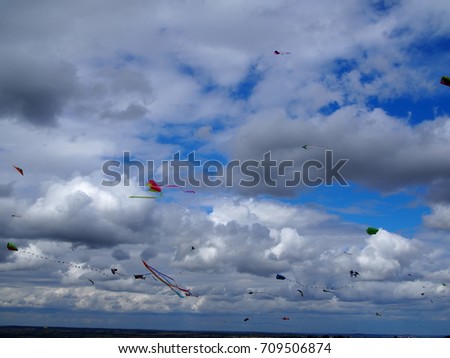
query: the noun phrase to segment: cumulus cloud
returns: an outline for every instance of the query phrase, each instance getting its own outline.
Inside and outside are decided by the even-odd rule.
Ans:
[[[82,316],[86,312],[125,312],[133,321],[133,312],[183,313],[198,321],[205,315],[287,312],[317,317],[332,313],[366,318],[381,308],[409,321],[410,312],[435,318],[448,311],[446,283],[449,279],[447,244],[449,127],[447,91],[437,80],[447,69],[446,39],[450,33],[447,2],[438,0],[424,8],[420,1],[324,2],[268,1],[224,2],[180,1],[173,3],[75,2],[63,5],[49,0],[38,5],[4,1],[0,6],[1,40],[5,54],[0,61],[0,158],[5,167],[0,172],[0,237],[4,242],[13,241],[22,249],[18,252],[0,251],[0,271],[5,274],[0,297],[1,308],[71,308]],[[236,170],[232,185],[213,188],[201,185],[192,196],[175,190],[164,193],[160,200],[131,200],[127,196],[142,193],[137,172],[124,173],[125,152],[131,153],[130,159],[156,162],[154,175],[163,173],[161,162],[179,151],[182,156],[194,151],[203,160],[263,160],[266,152],[277,162],[292,160],[292,167],[275,168],[269,173],[259,166],[253,172],[261,181],[252,188],[237,184],[252,177]],[[333,164],[345,159],[341,173],[350,186],[314,187],[284,185],[295,172],[324,179],[324,168],[307,173],[302,165],[309,160],[325,161],[325,147],[302,149],[305,144],[320,144],[333,150]],[[165,287],[133,278],[132,274],[148,273],[140,262],[142,258],[202,296],[181,300]],[[408,217],[404,210],[394,218],[365,205],[389,206],[400,192],[430,211]],[[396,227],[406,222],[420,228],[411,239],[383,229],[368,238],[365,233],[366,221],[375,220]],[[104,162],[114,159],[119,176],[113,186],[102,186]],[[10,165],[18,162],[25,170],[25,177],[17,177]],[[275,274],[282,273],[293,281],[275,280]],[[273,56],[274,49],[292,52],[284,56]],[[349,270],[359,271],[360,277],[350,277]],[[110,274],[114,266],[125,276]],[[306,294],[299,299],[298,286]],[[323,292],[322,288],[346,288]],[[248,295],[250,289],[264,294]],[[437,308],[430,308],[430,298]]]

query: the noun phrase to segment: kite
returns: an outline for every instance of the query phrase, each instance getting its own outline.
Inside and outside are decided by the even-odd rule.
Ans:
[[[21,216],[20,215],[12,214],[11,217],[16,218],[20,218]]]
[[[118,272],[118,268],[110,268],[100,269],[86,265],[82,266],[69,261],[65,261],[41,255],[31,251],[20,249],[12,242],[8,242],[6,246],[9,251],[18,251],[21,253],[25,254],[54,263],[63,264],[69,267],[85,270],[89,270],[104,276],[111,277],[111,275],[116,276],[134,277],[135,280],[145,280],[148,274],[137,274],[131,275]],[[175,292],[180,296],[184,298],[184,296],[196,296],[186,289],[179,287],[173,279],[148,265],[147,267],[150,271],[153,279],[158,280],[168,285]],[[94,280],[90,278],[86,278],[94,285],[95,284]]]
[[[249,318],[248,317],[244,319],[244,322],[249,321]]]
[[[144,265],[150,272],[153,277],[153,278],[158,280],[166,285],[181,298],[183,298],[189,296],[193,296],[198,297],[191,293],[189,289],[181,288],[176,282],[173,278],[159,271],[151,266],[143,260],[141,261]]]
[[[124,276],[128,276],[130,275],[122,274],[123,273],[118,273],[118,269],[116,268],[111,268],[110,270],[113,275]],[[132,275],[135,276],[137,275]]]
[[[291,52],[284,52],[276,50],[273,52],[275,55],[280,55],[291,54]]]
[[[446,76],[442,76],[440,82],[442,84],[446,86],[449,86],[450,88],[450,77]]]
[[[323,145],[315,144],[306,144],[302,146],[303,149],[308,150],[309,150],[310,147],[318,147],[325,148],[329,149],[329,147]]]
[[[288,319],[290,318],[285,316],[280,319],[287,321],[285,320],[290,320]]]
[[[14,165],[13,166],[17,171],[19,173],[23,176],[24,174],[23,170],[20,168]]]
[[[150,179],[146,185],[147,186],[150,188],[148,190],[151,192],[159,193],[159,196],[129,196],[129,198],[138,198],[155,199],[160,198],[162,195],[162,190],[161,188],[154,180]]]
[[[448,289],[446,284],[445,283],[441,283],[439,284],[435,283],[430,287],[422,286],[426,291],[420,293],[420,295],[424,297],[429,299],[432,304],[435,300],[439,300],[444,298],[447,296],[446,293]]]
[[[304,284],[297,281],[293,279],[286,278],[286,277],[280,274],[276,274],[276,279],[281,280],[286,280],[296,284],[302,287],[312,289],[320,289],[324,292],[335,293],[332,291],[336,291],[349,288],[350,288],[354,287],[350,285],[337,286],[333,286],[329,287],[325,286],[317,286]],[[304,295],[303,291],[298,289],[296,290],[301,294],[302,298]]]
[[[349,273],[350,273],[350,277],[356,277],[360,274],[356,271],[350,270]]]
[[[63,264],[67,266],[79,269],[89,270],[93,272],[96,272],[104,276],[110,276],[103,271],[105,270],[98,269],[93,267],[85,266],[81,266],[71,262],[65,261],[58,259],[45,256],[42,255],[31,251],[20,249],[13,243],[8,241],[7,245],[7,249],[11,251],[17,251],[21,253],[29,255],[40,259],[48,261],[46,262],[54,263]]]
[[[372,235],[376,234],[376,233],[380,230],[373,227],[368,227],[366,230],[367,234]]]
[[[253,291],[252,290],[248,291],[249,296],[250,295],[254,295],[256,296],[256,295],[264,297],[264,296],[267,297],[277,297],[277,296],[270,293],[269,293],[262,291]]]
[[[7,249],[11,251],[18,251],[18,249],[16,245],[10,242],[8,242],[7,245]]]
[[[146,185],[147,187],[148,185],[150,193],[151,192],[158,193],[160,194],[156,196],[129,196],[129,198],[137,198],[156,199],[162,197],[162,188],[178,188],[182,191],[186,193],[195,193],[195,191],[193,190],[186,190],[184,189],[180,186],[172,184],[165,185],[161,187],[158,183],[152,179],[150,179]]]

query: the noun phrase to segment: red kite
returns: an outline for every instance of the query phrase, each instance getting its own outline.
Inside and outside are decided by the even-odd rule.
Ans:
[[[152,192],[159,193],[159,196],[129,196],[129,198],[139,198],[156,199],[161,197],[162,195],[162,188],[178,188],[184,192],[187,193],[195,193],[195,191],[193,190],[185,190],[181,187],[177,185],[171,184],[165,185],[161,187],[158,183],[152,179],[150,179],[146,185],[147,186],[149,187],[149,191]]]
[[[18,167],[13,165],[13,166],[18,172],[19,173],[23,176],[24,174],[22,169]]]

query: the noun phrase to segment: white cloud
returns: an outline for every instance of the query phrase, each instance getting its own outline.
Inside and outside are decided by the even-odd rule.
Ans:
[[[39,307],[118,312],[244,313],[256,308],[263,314],[286,309],[295,314],[308,312],[366,314],[384,304],[387,310],[406,305],[415,313],[432,311],[420,294],[424,285],[441,312],[448,310],[444,298],[448,293],[442,282],[449,281],[446,229],[446,180],[448,176],[449,126],[446,103],[439,100],[438,78],[449,62],[443,51],[427,51],[449,35],[447,1],[434,1],[425,8],[420,1],[398,2],[323,1],[302,3],[289,1],[200,1],[109,3],[87,1],[63,4],[47,1],[38,6],[13,3],[0,5],[3,28],[0,40],[7,56],[0,63],[0,155],[4,167],[0,174],[0,237],[49,260],[24,253],[0,252],[0,269],[6,279],[0,288],[0,307]],[[323,150],[305,151],[301,147],[310,142],[332,147],[335,159],[349,158],[342,172],[347,180],[383,192],[406,191],[409,187],[433,185],[429,198],[431,213],[423,218],[428,230],[411,240],[384,230],[364,240],[361,222],[361,212],[346,213],[349,223],[332,213],[328,203],[339,205],[347,199],[319,196],[310,202],[298,193],[306,188],[267,187],[245,188],[236,186],[214,190],[202,187],[192,197],[173,191],[159,200],[132,200],[127,197],[143,190],[135,185],[136,171],[131,174],[132,186],[102,187],[102,163],[110,158],[123,162],[123,151],[130,151],[133,159],[162,161],[178,150],[211,155],[212,159],[261,159],[268,150],[276,160],[293,159],[297,169],[306,159],[323,159]],[[146,260],[202,295],[180,301],[167,287],[132,278],[101,275],[113,266],[128,274],[144,272],[140,259]],[[413,122],[418,116],[412,100],[420,98],[437,104],[428,121]],[[381,108],[385,100],[404,100],[409,119],[392,116]],[[305,297],[299,299],[296,283],[275,280],[277,272],[304,284]],[[345,286],[331,295],[316,287]],[[24,178],[13,171],[12,163],[24,168]],[[292,52],[284,56],[272,55],[274,49]],[[353,281],[348,270],[357,270],[361,275]],[[235,96],[241,83],[247,96]],[[250,298],[248,289],[265,292]],[[95,273],[95,286],[86,280]],[[58,257],[69,264],[58,265]]]

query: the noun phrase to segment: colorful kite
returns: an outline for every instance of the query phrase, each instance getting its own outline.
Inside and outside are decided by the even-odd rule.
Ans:
[[[446,86],[449,86],[450,88],[450,77],[446,76],[442,76],[440,82],[442,84]]]
[[[153,199],[157,199],[161,197],[162,195],[162,190],[161,188],[154,180],[150,179],[146,185],[147,186],[149,187],[148,191],[159,193],[159,195],[157,196],[129,196],[129,198],[138,198]]]
[[[101,275],[106,276],[111,276],[105,272],[105,270],[100,269],[84,265],[85,266],[78,265],[74,263],[42,255],[31,251],[20,249],[12,242],[7,242],[7,249],[11,251],[18,251],[19,253],[29,255],[42,260],[52,263],[62,264],[70,267],[84,270],[88,270],[92,272],[95,272]]]
[[[193,190],[185,190],[180,186],[171,184],[162,186],[162,187],[152,179],[150,179],[146,185],[147,187],[148,185],[150,193],[151,192],[158,193],[160,194],[156,196],[129,196],[129,198],[136,198],[157,199],[161,197],[162,197],[162,188],[178,188],[184,192],[187,193],[195,193],[195,191]]]
[[[17,171],[17,172],[23,176],[24,174],[23,170],[20,168],[14,165],[13,166]]]
[[[183,298],[189,296],[196,296],[191,293],[189,289],[182,288],[178,285],[174,279],[167,275],[150,266],[150,265],[143,260],[141,261],[144,265],[150,272],[153,277],[166,285],[181,298]]]

